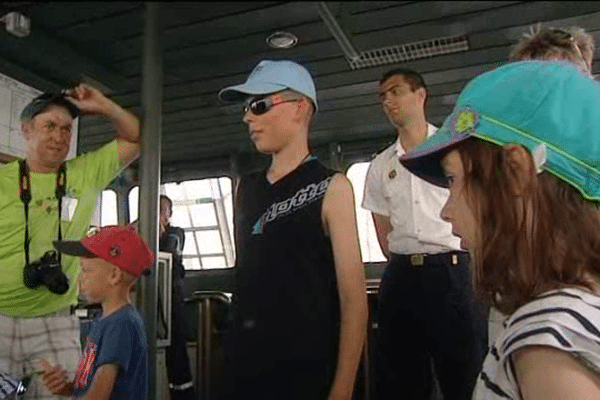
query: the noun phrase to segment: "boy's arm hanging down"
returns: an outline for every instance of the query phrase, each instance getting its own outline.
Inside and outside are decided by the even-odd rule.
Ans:
[[[86,400],[109,400],[118,372],[118,365],[114,364],[102,364],[96,371],[92,379],[92,382],[83,399]]]
[[[323,203],[323,220],[325,228],[331,239],[340,303],[340,314],[341,320],[337,367],[329,398],[329,400],[351,398],[357,371],[366,337],[368,311],[364,268],[361,257],[356,222],[354,195],[350,181],[343,174],[335,174],[330,184]]]
[[[41,378],[48,391],[56,396],[70,396],[73,391],[73,382],[69,380],[67,371],[57,365],[53,366],[45,359],[39,359],[39,366],[41,369]]]

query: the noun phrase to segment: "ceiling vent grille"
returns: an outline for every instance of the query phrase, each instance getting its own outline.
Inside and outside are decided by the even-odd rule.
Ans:
[[[352,70],[394,63],[405,62],[428,57],[465,51],[469,49],[467,36],[462,36],[455,36],[432,39],[428,40],[401,45],[390,46],[361,52],[360,57],[354,60],[349,60]]]

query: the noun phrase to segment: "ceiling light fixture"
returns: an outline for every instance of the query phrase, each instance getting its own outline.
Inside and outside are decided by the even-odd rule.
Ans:
[[[285,49],[293,47],[297,44],[298,38],[294,35],[288,32],[279,31],[270,35],[266,40],[267,43],[270,47],[278,49]]]
[[[361,52],[358,59],[349,61],[353,70],[393,63],[397,63],[406,62],[428,57],[465,51],[469,51],[469,43],[466,35],[445,37],[404,44],[373,49]]]
[[[24,15],[17,11],[13,11],[8,13],[0,18],[0,21],[5,23],[6,27],[6,31],[17,37],[27,37],[30,33],[30,19]]]

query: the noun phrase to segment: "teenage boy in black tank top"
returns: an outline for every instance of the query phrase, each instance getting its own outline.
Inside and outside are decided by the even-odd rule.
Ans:
[[[367,307],[364,272],[359,247],[352,187],[346,176],[324,167],[308,150],[308,130],[312,116],[317,110],[315,87],[311,77],[304,67],[289,61],[262,61],[251,73],[246,83],[224,89],[218,95],[225,101],[246,101],[244,121],[248,126],[250,137],[259,151],[272,155],[271,164],[266,170],[243,176],[237,188],[234,210],[236,246],[236,276],[237,284],[234,321],[227,350],[228,378],[224,398],[240,399],[247,396],[264,399],[350,399],[366,333]]]

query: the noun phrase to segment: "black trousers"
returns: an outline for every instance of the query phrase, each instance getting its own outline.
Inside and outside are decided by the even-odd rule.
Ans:
[[[282,360],[271,366],[261,365],[261,361],[236,366],[238,370],[243,368],[246,373],[239,372],[227,380],[227,386],[217,398],[223,400],[257,399],[264,400],[278,400],[282,399],[297,400],[326,400],[331,388],[331,383],[335,372],[329,367],[327,362],[322,360],[306,360],[296,359],[294,360]]]
[[[487,318],[481,306],[474,301],[469,272],[469,256],[464,251],[425,256],[423,265],[413,267],[410,256],[393,254],[381,280],[378,307],[378,325],[375,354],[375,396],[376,400],[393,399],[430,400],[433,386],[431,366],[432,362],[445,400],[470,400],[476,379],[487,351]]]
[[[183,283],[181,279],[175,279],[173,283],[172,302],[172,316],[171,345],[166,348],[166,362],[168,379],[171,386],[170,392],[172,400],[195,400],[196,398],[192,380],[192,375],[190,369],[189,359],[186,346],[187,330],[185,315],[183,290],[182,285]]]
[[[234,304],[230,328],[224,344],[225,356],[224,379],[218,391],[217,400],[259,399],[264,400],[327,400],[336,371],[338,348],[334,346],[324,353],[316,352],[309,354],[288,354],[288,350],[281,351],[281,343],[274,344],[267,338],[274,338],[274,331],[253,332],[255,328],[248,328],[237,314],[236,301]],[[302,348],[306,348],[306,340],[300,336],[287,336],[276,338],[288,343],[301,343]],[[272,318],[276,321],[279,317],[273,314]],[[318,325],[313,328],[318,330],[323,328]],[[322,349],[322,343],[314,344]]]

